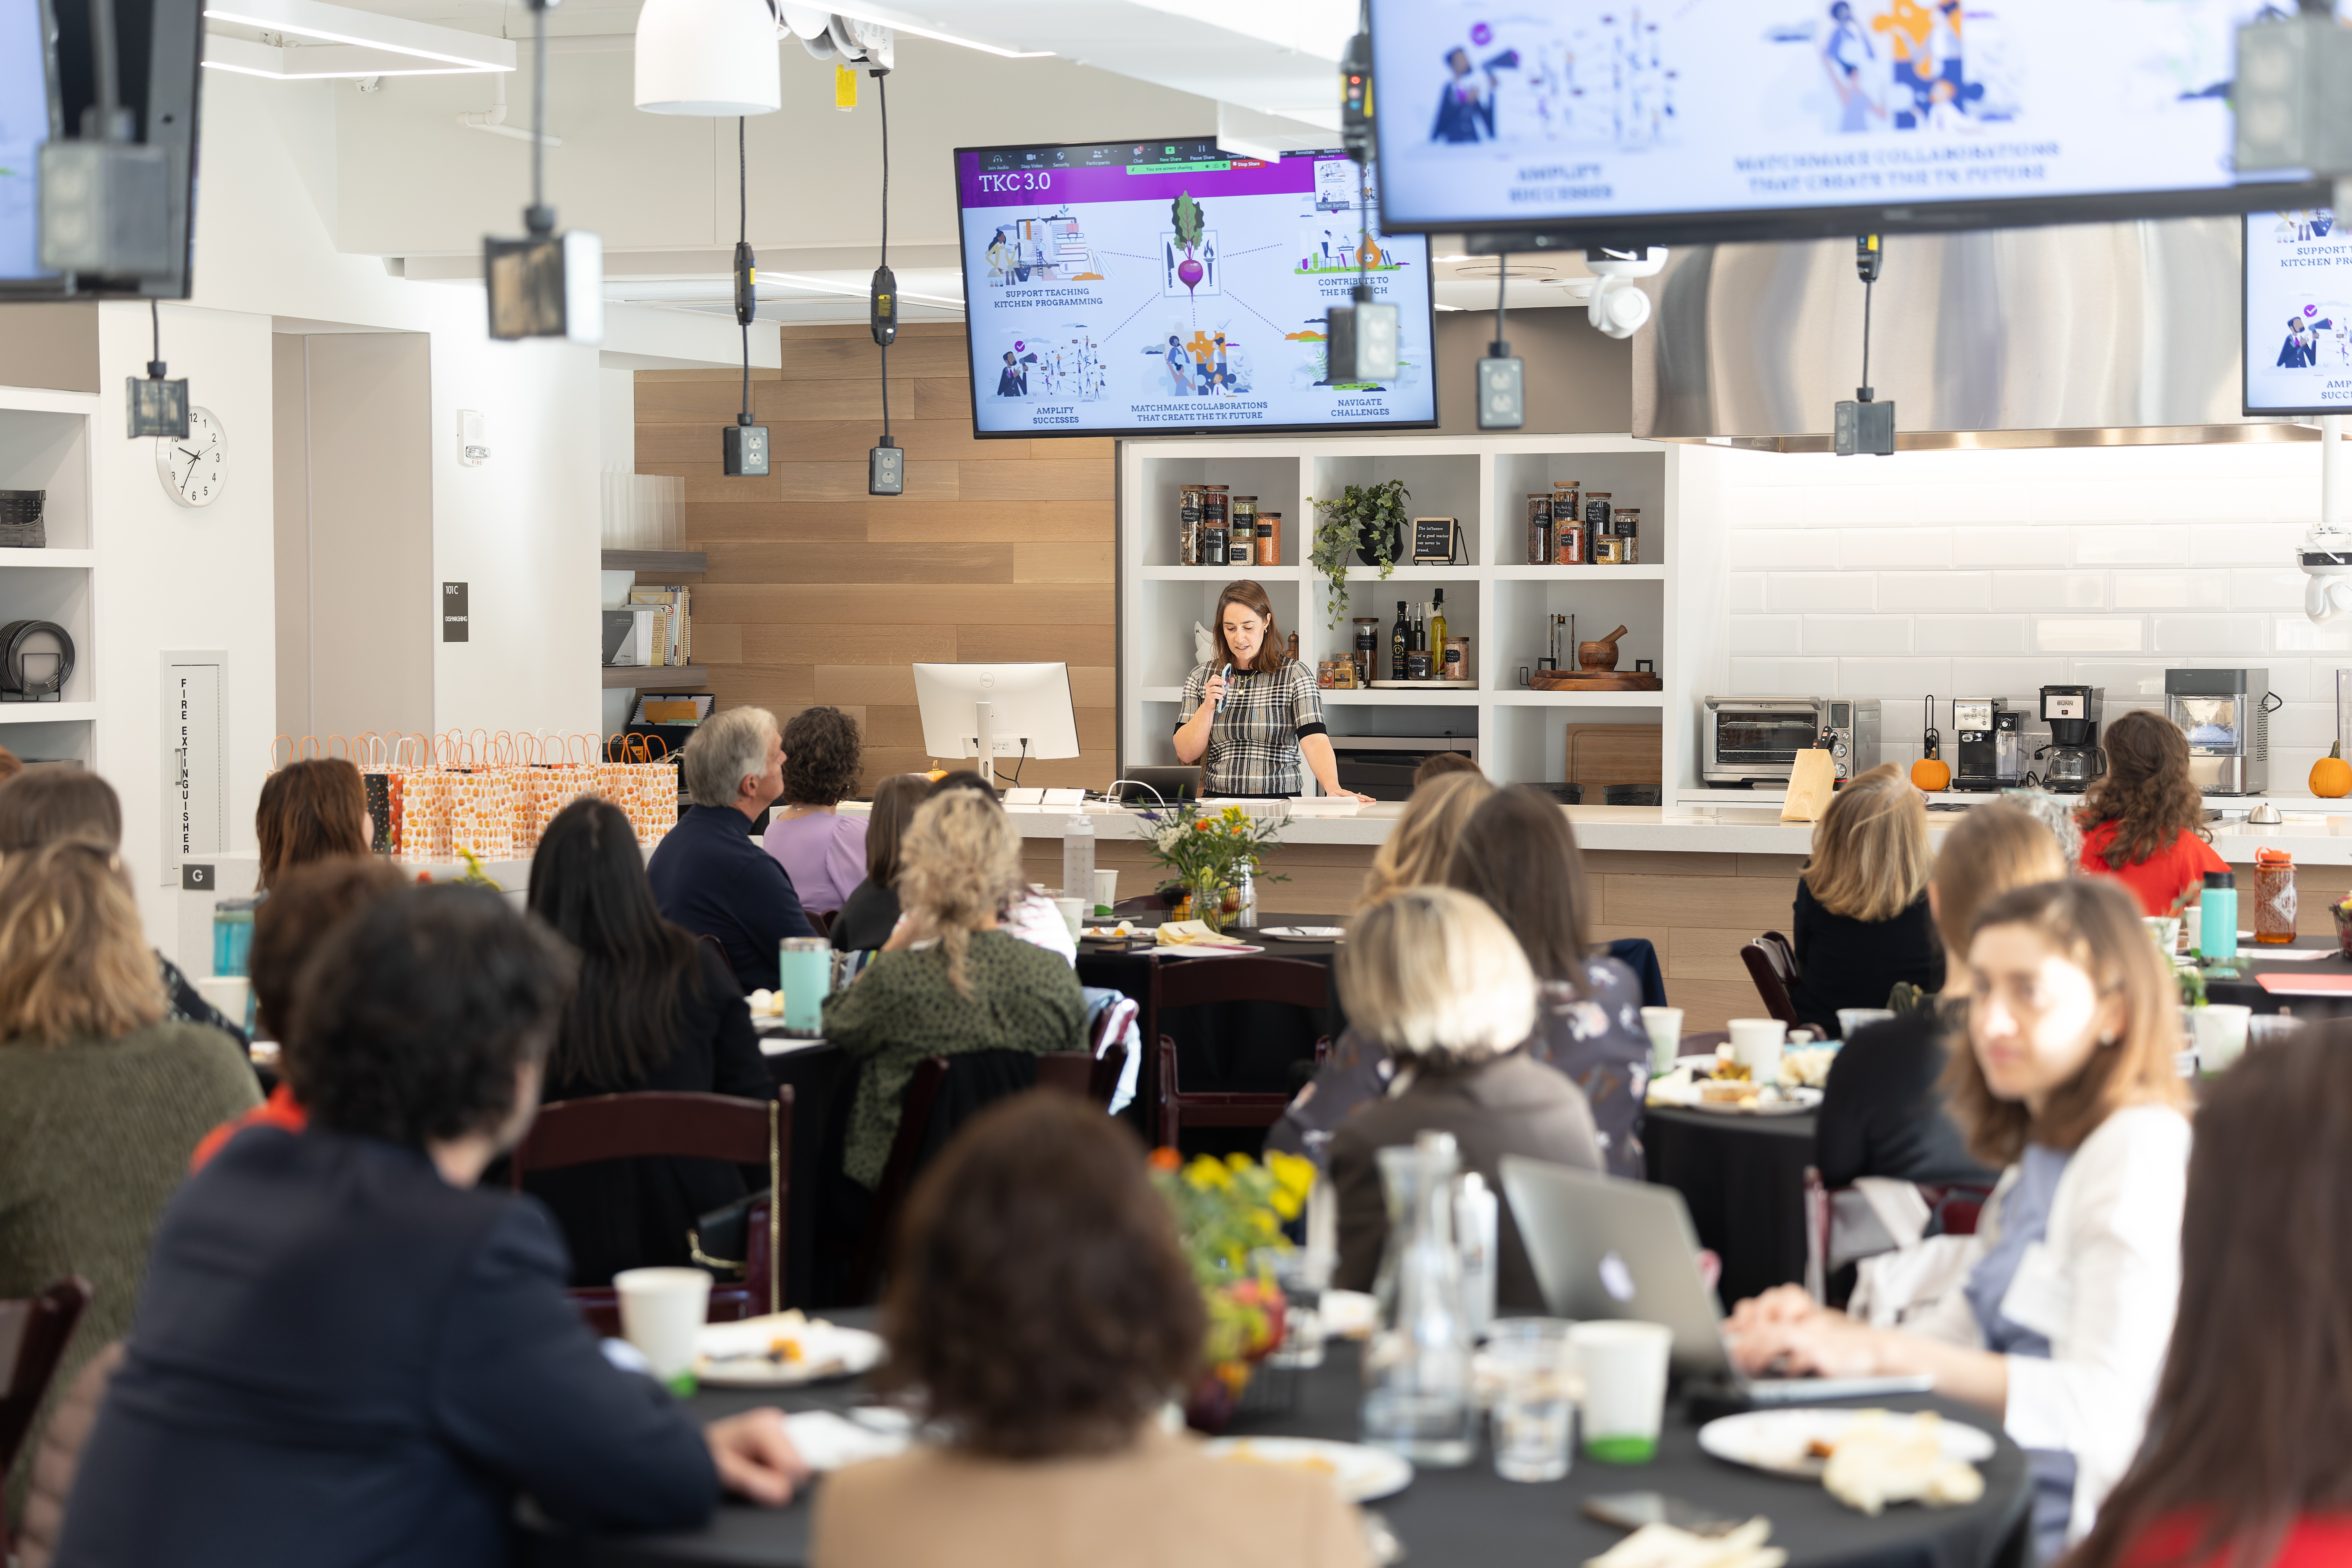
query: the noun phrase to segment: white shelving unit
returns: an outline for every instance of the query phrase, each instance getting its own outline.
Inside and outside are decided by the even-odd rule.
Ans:
[[[58,702],[0,702],[0,742],[27,760],[74,760],[88,765],[94,762],[100,694],[96,655],[99,601],[90,442],[100,401],[97,395],[33,388],[0,387],[0,490],[45,490],[44,521],[48,546],[44,549],[0,549],[0,623],[22,619],[50,620],[64,627],[75,644],[76,666]]]
[[[1322,695],[1335,745],[1353,737],[1472,738],[1489,775],[1506,782],[1561,782],[1566,776],[1566,727],[1574,724],[1662,725],[1662,781],[1667,795],[1694,783],[1696,699],[1724,685],[1721,628],[1727,609],[1717,451],[1704,446],[1645,442],[1621,436],[1538,436],[1126,440],[1119,446],[1119,759],[1126,763],[1170,763],[1183,682],[1194,665],[1192,626],[1207,624],[1223,584],[1246,575],[1265,586],[1283,632],[1297,631],[1306,664],[1349,656],[1355,616],[1379,616],[1383,660],[1398,600],[1423,601],[1443,587],[1450,634],[1469,639],[1472,689],[1324,690]],[[1338,626],[1326,610],[1327,586],[1309,563],[1317,497],[1393,477],[1406,482],[1410,516],[1455,516],[1462,525],[1464,562],[1453,565],[1398,565],[1384,582],[1375,567],[1352,563]],[[1525,497],[1570,479],[1642,510],[1641,565],[1559,567],[1525,564]],[[1187,567],[1177,563],[1179,489],[1197,483],[1223,484],[1282,515],[1282,566]],[[1544,652],[1549,616],[1573,613],[1580,637],[1593,639],[1623,623],[1620,668],[1653,659],[1664,685],[1659,692],[1543,692],[1518,686],[1517,673]]]

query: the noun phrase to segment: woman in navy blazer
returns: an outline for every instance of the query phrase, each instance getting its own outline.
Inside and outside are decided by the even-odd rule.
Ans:
[[[285,1051],[286,1073],[310,1116],[308,1131],[247,1130],[180,1191],[161,1225],[124,1365],[110,1384],[70,1497],[58,1568],[239,1568],[268,1563],[486,1568],[507,1562],[516,1496],[528,1491],[554,1518],[595,1529],[691,1529],[710,1517],[723,1484],[762,1502],[782,1503],[804,1472],[772,1408],[698,1427],[652,1380],[611,1365],[563,1290],[570,1267],[558,1231],[537,1201],[474,1185],[485,1165],[520,1139],[535,1109],[541,1067],[572,979],[569,952],[485,892],[437,887],[383,899],[333,930],[306,969]]]

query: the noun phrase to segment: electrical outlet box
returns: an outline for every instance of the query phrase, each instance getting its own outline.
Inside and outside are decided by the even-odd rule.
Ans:
[[[1333,385],[1395,381],[1400,370],[1399,311],[1395,305],[1360,301],[1352,306],[1334,306],[1327,310],[1327,383]]]
[[[904,493],[904,450],[895,445],[885,444],[871,449],[869,456],[869,495],[898,496]]]
[[[185,438],[190,435],[190,405],[187,379],[127,377],[128,425],[126,435],[132,438],[146,437]]]
[[[460,409],[457,413],[459,459],[462,466],[481,466],[488,460],[491,452],[488,445],[486,416],[480,411]]]
[[[1524,361],[1517,357],[1483,357],[1476,365],[1477,426],[1482,429],[1517,429],[1525,423],[1524,382]]]
[[[1895,452],[1895,406],[1892,401],[1843,401],[1834,405],[1834,450],[1836,455],[1891,455]]]
[[[45,270],[123,278],[161,278],[171,274],[168,154],[161,148],[90,141],[55,140],[41,147],[38,155],[39,260]]]
[[[484,239],[484,270],[491,338],[500,340],[551,336],[587,344],[600,343],[604,331],[601,237],[592,232],[574,230],[558,235],[537,235],[520,239]]]
[[[723,431],[723,473],[732,477],[765,477],[770,471],[768,426],[736,425],[726,426]]]

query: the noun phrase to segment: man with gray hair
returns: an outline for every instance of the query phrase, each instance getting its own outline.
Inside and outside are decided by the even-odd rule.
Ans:
[[[743,706],[719,712],[698,726],[681,755],[684,779],[695,803],[654,852],[646,870],[663,916],[691,933],[719,940],[744,992],[778,985],[780,939],[816,936],[787,873],[754,836],[763,826],[768,808],[782,794],[782,751],[778,722],[768,710]]]

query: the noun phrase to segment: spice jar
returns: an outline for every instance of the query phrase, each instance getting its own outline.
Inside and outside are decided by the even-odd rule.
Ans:
[[[1378,617],[1353,617],[1354,631],[1353,658],[1359,684],[1367,688],[1370,684],[1381,639],[1381,624]]]
[[[1256,563],[1261,566],[1277,566],[1283,563],[1280,533],[1281,513],[1262,510],[1257,513],[1256,543]]]
[[[1560,565],[1579,565],[1589,563],[1590,556],[1587,531],[1579,513],[1570,511],[1555,523],[1555,546],[1554,563]]]
[[[1612,510],[1612,530],[1617,542],[1617,564],[1639,564],[1639,543],[1640,509],[1633,507],[1622,507]]]
[[[1551,561],[1554,523],[1551,497],[1548,494],[1530,494],[1527,499],[1527,540],[1526,561],[1528,564],[1546,564]]]
[[[1228,564],[1229,531],[1228,486],[1208,486],[1203,488],[1202,512],[1202,542],[1200,564],[1223,567]]]
[[[1179,557],[1181,565],[1194,566],[1201,564],[1201,525],[1204,490],[1197,485],[1182,487],[1180,491],[1180,507]]]
[[[1227,560],[1229,565],[1247,567],[1255,564],[1256,500],[1255,496],[1233,496],[1229,503],[1228,548]]]
[[[2264,847],[2257,850],[2255,870],[2255,900],[2253,927],[2258,945],[2285,945],[2295,938],[2298,900],[2291,853]]]
[[[1467,679],[1468,641],[1467,637],[1448,637],[1444,641],[1442,678],[1451,680]]]

